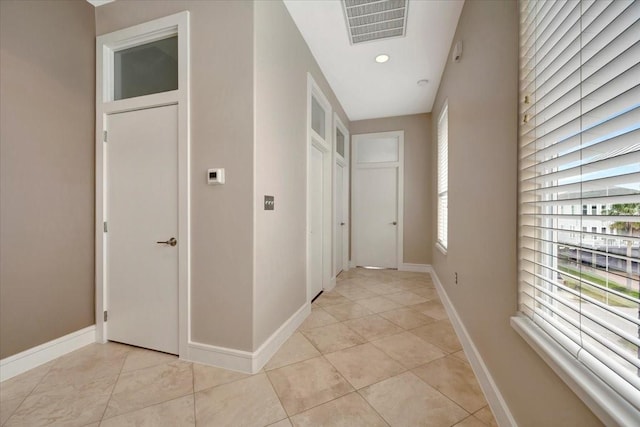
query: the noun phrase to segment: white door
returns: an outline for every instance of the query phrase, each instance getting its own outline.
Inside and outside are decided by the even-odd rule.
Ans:
[[[111,340],[174,354],[178,354],[178,245],[182,243],[178,240],[178,105],[172,105],[107,115],[108,141],[106,145],[107,197],[107,288],[108,336]]]
[[[335,194],[336,212],[335,231],[336,241],[335,250],[336,248],[335,261],[335,275],[338,275],[344,268],[344,248],[343,246],[346,221],[344,205],[344,167],[338,162],[336,165],[336,181],[335,186],[336,196]]]
[[[352,231],[353,258],[357,266],[388,268],[397,268],[402,261],[403,177],[403,131],[374,134],[354,135],[353,140],[354,145],[353,182],[352,194],[353,206]]]
[[[354,220],[354,226],[357,234],[356,265],[390,268],[397,268],[397,219],[398,215],[397,208],[397,168],[365,168],[356,170],[356,181],[358,185],[357,193],[353,194],[355,198],[357,216]]]
[[[323,169],[324,153],[312,144],[311,146],[310,169],[310,255],[310,300],[316,297],[323,289],[323,193],[324,167]]]

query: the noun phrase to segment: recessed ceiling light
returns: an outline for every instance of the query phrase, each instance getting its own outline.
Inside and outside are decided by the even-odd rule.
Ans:
[[[425,79],[420,79],[422,80],[418,80],[417,83],[418,86],[426,86],[429,82],[429,80]]]
[[[378,63],[383,63],[387,62],[390,58],[389,55],[385,54],[381,54],[377,56],[376,55],[375,61]]]

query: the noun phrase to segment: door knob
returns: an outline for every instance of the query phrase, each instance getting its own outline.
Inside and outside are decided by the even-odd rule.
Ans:
[[[390,224],[394,225],[397,225],[397,221],[394,221]]]
[[[343,226],[345,225],[345,222],[341,222],[340,225]]]
[[[177,245],[177,240],[173,237],[166,241],[159,241],[156,243],[161,244],[165,244],[173,247]]]

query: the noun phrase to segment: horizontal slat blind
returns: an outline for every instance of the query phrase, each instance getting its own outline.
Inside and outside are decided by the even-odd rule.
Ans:
[[[438,234],[437,238],[438,242],[442,247],[446,248],[448,243],[448,104],[445,104],[439,118],[438,123],[437,135],[438,139],[438,177],[437,181],[438,191],[438,226],[437,230]]]
[[[640,2],[627,0],[605,1],[600,0],[556,1],[522,0],[521,4],[521,25],[519,174],[520,212],[519,255],[520,311],[633,405],[640,410],[640,22]]]

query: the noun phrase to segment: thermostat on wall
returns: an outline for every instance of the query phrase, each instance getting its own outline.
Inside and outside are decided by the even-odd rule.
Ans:
[[[224,184],[225,182],[225,172],[224,168],[217,168],[213,169],[208,169],[207,180],[209,185]]]

